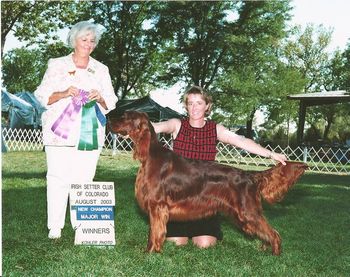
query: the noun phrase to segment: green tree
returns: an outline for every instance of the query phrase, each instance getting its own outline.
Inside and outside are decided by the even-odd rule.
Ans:
[[[106,30],[93,54],[98,59],[109,67],[115,92],[121,100],[128,96],[142,96],[148,93],[153,87],[156,81],[153,77],[156,73],[159,65],[157,61],[157,57],[158,53],[162,47],[162,41],[154,31],[152,26],[148,26],[151,19],[154,14],[154,8],[158,2],[140,1],[141,2],[127,1],[89,1],[84,8],[80,20],[94,13],[94,21],[104,26]]]
[[[85,4],[75,4],[74,2],[64,1],[2,1],[1,6],[1,56],[3,56],[3,50],[6,39],[9,33],[12,31],[15,37],[22,41],[27,42],[27,46],[35,44],[44,44],[51,40],[59,40],[56,31],[64,27],[68,24],[74,21],[79,9],[76,8]]]
[[[227,37],[234,31],[234,25],[228,21],[227,13],[237,11],[238,2],[228,1],[170,1],[164,2],[158,6],[158,16],[154,18],[155,27],[158,31],[159,35],[166,43],[165,52],[163,58],[165,66],[160,76],[166,83],[170,84],[180,80],[187,84],[196,84],[208,89],[218,75],[227,53],[228,43]]]
[[[288,21],[290,8],[288,1],[267,1],[251,2],[249,1],[242,4],[239,10],[239,18],[235,24],[237,31],[231,35],[229,43],[230,47],[230,56],[225,65],[225,70],[216,83],[217,90],[214,96],[221,109],[230,117],[229,120],[241,120],[247,125],[248,136],[252,134],[252,126],[255,114],[257,110],[269,111],[269,107],[279,107],[284,100],[283,96],[289,91],[286,85],[291,83],[290,76],[297,76],[296,72],[287,68],[279,59],[279,54],[278,49],[281,48],[281,41],[286,35],[286,22]]]
[[[33,92],[40,83],[46,69],[48,59],[68,54],[70,50],[61,42],[52,44],[44,45],[39,49],[29,49],[25,47],[13,49],[4,55],[2,67],[3,79],[4,86],[9,92],[14,93],[24,91]]]
[[[22,41],[26,41],[39,47],[44,48],[49,41],[57,39],[56,31],[66,26],[70,26],[74,23],[83,20],[90,20],[92,16],[96,23],[101,23],[106,29],[98,47],[92,55],[104,63],[110,68],[112,79],[116,93],[118,93],[120,98],[124,98],[129,93],[133,93],[139,96],[147,91],[147,77],[152,75],[152,65],[151,58],[153,57],[155,49],[147,34],[147,30],[143,28],[143,24],[149,15],[149,8],[153,3],[141,2],[99,1],[84,1],[80,2],[60,1],[41,2],[29,1],[17,1],[15,2],[4,2],[2,5],[2,18],[5,19],[2,25],[2,43],[4,44],[7,34],[12,30],[17,38]],[[51,56],[44,56],[45,63]]]
[[[306,82],[303,91],[306,92],[312,92],[319,91],[324,88],[324,77],[329,58],[329,54],[326,50],[331,40],[332,31],[325,28],[321,25],[317,26],[309,23],[303,31],[300,26],[296,26],[294,33],[295,40],[289,40],[285,47],[285,57],[288,62],[288,65],[299,70]]]
[[[344,127],[344,122],[350,121],[350,103],[344,103],[340,104],[326,105],[314,108],[314,111],[319,117],[324,119],[319,121],[317,126],[323,131],[322,139],[325,141],[330,141],[334,140],[339,141],[345,141],[346,136],[342,131]],[[350,49],[346,49],[343,53],[339,50],[335,51],[326,68],[324,76],[324,86],[327,91],[346,90],[350,77],[350,68],[347,57],[347,52]]]
[[[350,89],[350,37],[349,39],[349,44],[348,42],[347,47],[345,50],[342,54],[343,59],[344,63],[344,68],[343,66],[344,74],[344,78],[342,86],[342,88],[348,91],[349,93]]]
[[[333,53],[333,54],[326,67],[324,77],[324,81],[323,83],[326,91],[345,90],[346,90],[346,84],[347,76],[349,73],[346,69],[346,59],[345,52],[342,53],[339,49]]]
[[[25,91],[33,92],[36,88],[40,82],[45,70],[45,66],[43,66],[42,61],[42,56],[40,50],[30,50],[26,48],[22,47],[13,50],[5,54],[3,60],[3,65],[2,69],[3,75],[3,81],[6,88],[8,92],[14,93],[18,92]]]
[[[338,50],[334,52],[332,59],[328,63],[324,72],[323,77],[323,81],[324,87],[326,91],[333,91],[340,90],[344,88],[346,75],[345,65],[345,61],[344,57],[341,52]],[[324,118],[321,120],[315,120],[315,122],[322,132],[323,129],[322,141],[327,141],[331,139],[330,134],[332,130],[332,126],[336,123],[337,117],[341,115],[344,105],[339,104],[335,105],[334,104],[330,105],[325,105],[317,107],[311,109],[317,116],[314,118]]]
[[[324,90],[331,87],[334,89],[334,82],[331,86],[331,67],[329,63],[330,55],[326,50],[331,40],[332,31],[325,28],[321,25],[317,26],[310,24],[303,30],[297,25],[293,31],[293,38],[288,41],[284,49],[284,53],[289,67],[293,68],[299,71],[305,81],[304,88],[300,91],[307,92],[314,92]],[[309,107],[307,111],[306,120],[312,129],[304,139],[308,139],[312,134],[321,133],[321,130],[318,130],[319,122],[326,123],[325,125],[323,138],[326,138],[330,128],[335,119],[335,110],[334,106],[322,106],[317,107]],[[336,59],[335,62],[333,66],[336,66]]]
[[[343,90],[346,89],[346,81],[350,71],[346,69],[346,52],[335,51],[332,55],[326,51],[331,39],[332,31],[325,28],[321,25],[317,26],[312,25],[308,25],[303,32],[298,26],[295,33],[295,40],[290,40],[287,44],[285,53],[289,66],[293,67],[301,73],[305,80],[304,92],[327,91]],[[308,107],[306,119],[310,126],[310,131],[306,133],[305,140],[314,141],[319,138],[325,142],[330,142],[334,140],[344,139],[345,135],[338,135],[344,127],[344,122],[348,122],[347,117],[349,117],[349,104],[336,104]]]

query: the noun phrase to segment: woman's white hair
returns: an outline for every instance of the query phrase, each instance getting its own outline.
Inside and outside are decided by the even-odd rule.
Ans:
[[[95,37],[95,42],[97,47],[97,45],[103,32],[102,28],[96,24],[89,21],[83,21],[76,23],[71,29],[68,34],[67,41],[68,45],[72,48],[75,48],[76,39],[87,34],[88,33],[92,33]]]

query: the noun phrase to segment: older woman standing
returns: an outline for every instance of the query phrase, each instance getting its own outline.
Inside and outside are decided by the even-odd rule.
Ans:
[[[206,120],[206,116],[210,114],[212,103],[211,97],[199,86],[193,86],[185,93],[183,101],[189,117],[182,120],[174,119],[157,123],[152,123],[156,133],[165,133],[172,134],[173,140],[173,148],[174,152],[186,158],[211,161],[215,160],[216,152],[216,145],[217,141],[229,144],[259,155],[273,159],[284,164],[287,159],[285,155],[276,153],[269,150],[256,143],[252,140],[236,134],[230,131],[222,125],[210,120]],[[206,248],[215,245],[218,239],[222,240],[222,234],[218,215],[212,217],[200,220],[185,222],[169,222],[167,226],[167,240],[175,242],[178,245],[184,245],[188,243],[189,237],[198,248]]]
[[[117,101],[112,85],[108,68],[90,56],[98,43],[101,33],[96,24],[87,21],[83,21],[74,25],[68,34],[67,43],[75,50],[70,55],[49,60],[48,67],[41,83],[34,93],[37,98],[47,109],[42,116],[43,140],[45,148],[47,163],[47,206],[49,239],[57,239],[61,237],[61,231],[64,226],[70,185],[72,183],[91,182],[94,177],[98,160],[105,138],[105,114],[114,109]],[[72,224],[75,228],[75,220],[71,217]]]

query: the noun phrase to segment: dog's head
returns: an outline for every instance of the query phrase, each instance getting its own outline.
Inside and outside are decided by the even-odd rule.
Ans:
[[[281,201],[291,186],[293,186],[305,171],[308,167],[308,165],[302,162],[298,162],[286,161],[286,165],[278,164],[274,167],[270,169],[263,172],[257,174],[260,179],[260,184],[261,192],[264,198],[267,202],[271,204]]]
[[[286,165],[285,166],[280,163],[276,165],[276,169],[281,172],[279,174],[288,180],[288,186],[289,186],[293,185],[308,168],[308,166],[306,163],[294,161],[286,161]]]
[[[155,138],[155,135],[153,128],[146,113],[134,111],[126,111],[122,116],[114,118],[110,118],[108,123],[108,127],[111,132],[117,133],[123,136],[129,136],[134,143],[134,159],[140,160],[141,162],[146,160],[150,145],[151,135],[153,134]]]
[[[117,133],[123,136],[129,135],[131,139],[135,140],[136,139],[140,137],[140,133],[146,128],[148,128],[149,122],[147,114],[142,112],[132,111],[125,111],[121,116],[109,119],[108,126],[109,130],[114,133]]]

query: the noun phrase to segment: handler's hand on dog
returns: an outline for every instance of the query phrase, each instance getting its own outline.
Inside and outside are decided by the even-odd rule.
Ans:
[[[284,165],[286,165],[287,157],[283,154],[272,152],[270,155],[271,158],[276,161],[280,162]]]

